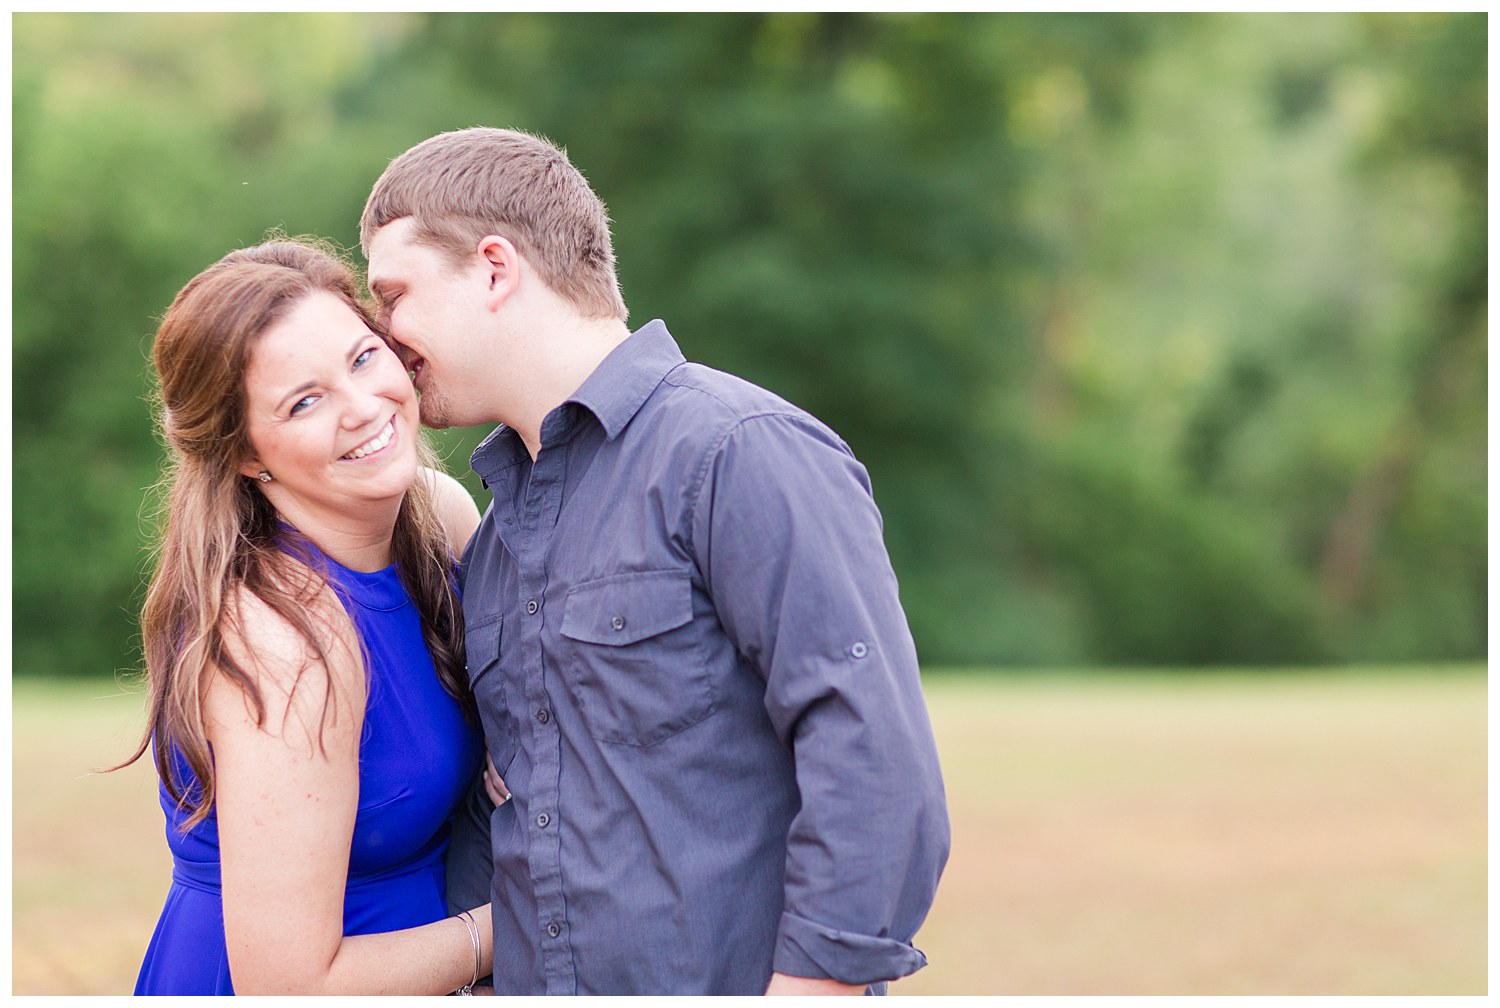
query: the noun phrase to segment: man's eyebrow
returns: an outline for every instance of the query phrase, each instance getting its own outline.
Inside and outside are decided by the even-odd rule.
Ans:
[[[374,296],[381,301],[389,300],[391,287],[394,286],[394,281],[384,277],[377,277],[368,280],[368,286]]]

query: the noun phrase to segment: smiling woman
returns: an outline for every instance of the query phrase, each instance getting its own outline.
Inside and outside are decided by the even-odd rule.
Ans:
[[[415,478],[418,465],[417,393],[395,353],[372,330],[362,313],[332,293],[317,292],[306,295],[262,335],[250,356],[246,378],[246,428],[251,452],[238,471],[258,479],[266,472],[261,491],[284,520],[318,542],[330,542],[334,558],[358,569],[374,570],[386,565],[389,540],[384,514],[397,506]],[[369,534],[345,545],[349,533],[359,533],[355,516],[367,517]]]
[[[444,862],[451,809],[480,769],[481,749],[466,680],[453,559],[478,521],[477,510],[453,480],[424,467],[415,392],[398,357],[374,330],[346,262],[309,242],[275,241],[229,255],[185,285],[164,318],[154,344],[162,431],[172,452],[166,485],[169,513],[141,620],[149,681],[148,729],[132,761],[153,748],[173,865],[172,883],[135,988],[141,994],[315,993],[447,993],[477,981],[478,963],[491,957],[489,912],[446,916]]]

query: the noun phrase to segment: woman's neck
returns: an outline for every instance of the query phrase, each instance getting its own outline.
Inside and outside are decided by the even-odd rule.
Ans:
[[[389,566],[394,560],[392,543],[395,523],[399,508],[399,502],[396,508],[369,514],[355,514],[348,512],[333,514],[315,513],[294,508],[279,509],[280,518],[306,537],[326,555],[340,565],[354,571],[373,572]]]

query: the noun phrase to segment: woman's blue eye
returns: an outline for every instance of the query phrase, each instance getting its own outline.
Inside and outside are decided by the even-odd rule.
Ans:
[[[294,403],[290,410],[290,415],[295,416],[299,414],[316,400],[317,396],[306,396]]]
[[[376,352],[376,348],[372,347],[362,352],[355,360],[353,366],[356,369],[361,367],[368,362],[371,356]]]

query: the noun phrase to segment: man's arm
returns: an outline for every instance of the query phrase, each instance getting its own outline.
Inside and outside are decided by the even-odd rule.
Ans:
[[[490,827],[490,814],[495,807],[487,792],[482,774],[476,774],[475,780],[450,819],[450,840],[446,857],[447,902],[448,913],[452,915],[489,903],[491,899],[493,872]]]
[[[772,969],[789,977],[830,980],[855,987],[908,975],[926,962],[910,942],[930,906],[949,847],[949,829],[936,749],[920,686],[916,658],[864,469],[830,430],[800,414],[769,414],[745,420],[716,448],[694,505],[694,547],[721,621],[737,648],[766,678],[766,712],[793,754],[802,805],[789,830],[783,913]]]

